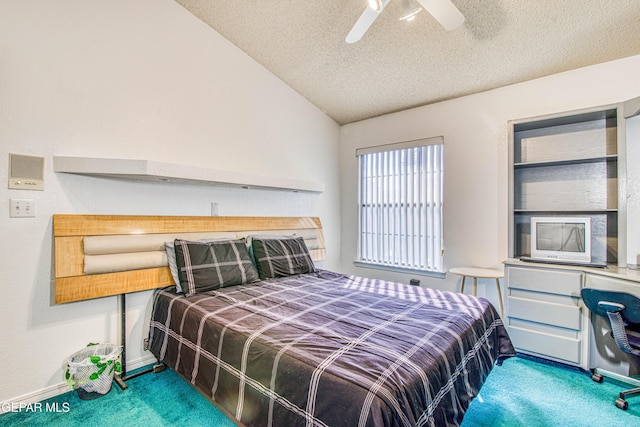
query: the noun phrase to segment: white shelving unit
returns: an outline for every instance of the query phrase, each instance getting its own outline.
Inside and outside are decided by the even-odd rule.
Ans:
[[[618,109],[614,106],[598,109],[512,122],[510,198],[510,257],[515,258],[530,255],[530,221],[532,216],[546,216],[569,215],[592,217],[592,248],[593,262],[604,263],[617,263],[619,226],[618,215],[619,207],[618,176],[619,141],[617,127]]]
[[[632,180],[640,168],[640,149],[635,148],[640,142],[640,123],[636,118],[640,110],[640,98],[620,104],[511,122],[509,180],[509,260],[505,261],[506,305],[505,323],[517,351],[588,369],[607,362],[596,346],[597,337],[592,339],[591,315],[580,298],[581,288],[588,287],[623,290],[640,295],[639,271],[627,269],[628,253],[640,253],[640,244],[635,244],[640,216],[640,189]],[[563,215],[590,216],[592,228],[591,232],[592,263],[608,263],[608,268],[582,267],[526,262],[517,259],[530,254],[530,222],[532,216],[559,216]]]
[[[265,176],[197,167],[185,165],[145,160],[60,156],[53,156],[54,172],[110,178],[145,181],[183,183],[232,187],[265,189],[300,192],[322,193],[324,189],[324,184],[316,182],[269,176]]]

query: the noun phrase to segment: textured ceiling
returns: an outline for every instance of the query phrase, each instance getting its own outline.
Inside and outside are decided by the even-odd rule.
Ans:
[[[175,0],[180,4],[249,55],[339,123],[344,124],[388,113],[457,97],[594,64],[640,54],[640,0],[452,0],[466,18],[464,25],[453,31],[446,31],[424,10],[411,22],[399,22],[402,6],[401,0],[392,0],[361,40],[354,44],[346,44],[344,39],[365,8],[368,0]]]

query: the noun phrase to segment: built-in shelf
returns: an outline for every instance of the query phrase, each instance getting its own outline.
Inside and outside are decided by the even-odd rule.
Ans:
[[[258,175],[161,162],[145,160],[83,157],[53,156],[54,172],[100,177],[144,181],[182,183],[258,189],[265,189],[301,192],[323,193],[324,189],[324,184],[316,182],[269,176]]]
[[[550,215],[557,214],[571,214],[575,215],[586,214],[584,215],[592,214],[613,213],[618,212],[618,209],[588,209],[590,210],[558,209],[513,209],[514,214],[525,214],[529,213],[533,214],[542,213]]]
[[[619,134],[617,124],[617,106],[550,115],[545,117],[511,121],[510,150],[510,227],[510,257],[530,256],[531,218],[536,217],[573,216],[591,218],[591,235],[592,261],[600,263],[616,263],[618,251],[618,230],[620,211],[618,168],[619,156]]]
[[[567,160],[551,161],[530,162],[518,163],[514,163],[514,168],[516,169],[537,167],[554,166],[558,166],[578,164],[594,163],[603,162],[616,162],[618,155],[606,155],[608,156],[589,158],[583,158]]]

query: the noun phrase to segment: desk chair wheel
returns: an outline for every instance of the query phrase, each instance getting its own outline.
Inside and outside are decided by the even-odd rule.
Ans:
[[[604,380],[604,376],[600,374],[594,373],[591,377],[592,380],[598,383],[602,383]]]
[[[621,398],[617,398],[615,402],[616,407],[620,408],[618,409],[627,410],[628,408],[628,403],[625,399]]]

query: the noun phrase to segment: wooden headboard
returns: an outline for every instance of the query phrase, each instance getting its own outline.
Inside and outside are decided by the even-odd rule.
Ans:
[[[176,238],[194,239],[206,237],[220,237],[239,238],[254,234],[294,234],[303,236],[314,261],[325,259],[325,244],[320,219],[315,217],[258,217],[164,216],[76,215],[55,214],[53,220],[55,286],[55,300],[57,304],[147,290],[169,286],[174,283],[167,262],[164,246],[164,241],[172,241]]]

